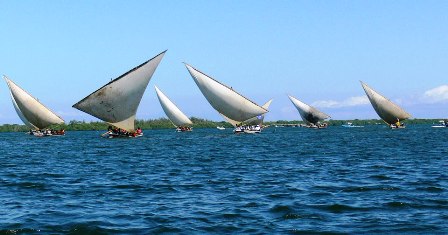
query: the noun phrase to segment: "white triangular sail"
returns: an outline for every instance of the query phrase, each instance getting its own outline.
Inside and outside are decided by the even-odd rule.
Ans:
[[[289,95],[288,96],[289,98],[294,105],[297,109],[303,121],[307,123],[316,124],[326,119],[330,118],[330,116],[320,111],[313,107],[308,105],[293,97]]]
[[[225,116],[224,114],[220,113],[219,113],[225,120],[233,126],[235,127],[241,124],[241,122],[233,120]]]
[[[176,127],[183,126],[188,126],[193,124],[191,120],[170,100],[156,85],[155,88],[158,98],[163,109],[165,113],[171,121]]]
[[[53,112],[42,104],[37,100],[7,77],[3,76],[10,90],[11,98],[15,109],[18,115],[23,122],[29,127],[33,129],[42,129],[47,127],[53,124],[60,124],[65,122],[58,116]]]
[[[246,123],[248,125],[262,125],[263,122],[265,117],[265,114],[262,114],[245,121],[243,122]],[[261,106],[265,109],[268,110],[271,103],[272,103],[273,99],[271,99],[263,105]]]
[[[119,128],[129,131],[134,131],[134,124],[136,112],[146,88],[152,76],[166,51],[164,51],[151,59],[134,68],[105,85],[83,99],[77,103],[73,105],[73,107],[89,114],[113,125]]]
[[[11,92],[11,97],[14,108],[19,117],[25,125],[29,127],[31,129],[38,130],[39,128],[35,126],[26,119],[26,118],[20,110],[20,109],[17,104]]]
[[[233,126],[235,127],[241,124],[242,123],[244,123],[244,125],[261,125],[263,122],[265,115],[266,114],[257,115],[259,116],[254,117],[242,122],[239,122],[231,119],[220,113],[221,116],[228,122]],[[269,107],[273,99],[271,99],[262,106],[264,109],[268,110]]]
[[[407,119],[411,117],[411,115],[397,105],[371,88],[366,84],[361,81],[361,84],[374,109],[381,119],[382,119],[389,124],[393,124],[399,121]]]
[[[235,91],[231,88],[217,81],[205,74],[187,64],[186,65],[187,69],[204,96],[215,110],[230,119],[238,122],[242,122],[251,118],[268,112],[269,111],[251,101]]]

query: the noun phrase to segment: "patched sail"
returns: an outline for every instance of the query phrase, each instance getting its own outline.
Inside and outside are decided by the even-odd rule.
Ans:
[[[77,103],[73,105],[73,107],[111,124],[119,128],[129,131],[134,131],[134,124],[136,112],[148,84],[157,67],[162,59],[166,51],[164,51],[151,59],[134,68],[103,86]]]
[[[258,105],[235,91],[231,88],[217,81],[205,74],[187,64],[186,65],[187,69],[204,96],[215,110],[230,119],[240,123],[257,116],[269,112],[266,109]]]
[[[303,121],[307,123],[316,124],[319,122],[324,120],[330,118],[330,116],[320,111],[315,108],[304,103],[293,97],[288,95],[289,98],[294,105],[297,109]]]
[[[192,125],[193,124],[191,120],[170,100],[156,85],[155,88],[158,98],[163,109],[165,113],[171,121],[176,127]]]
[[[65,122],[58,116],[21,88],[17,85],[11,80],[5,76],[3,76],[10,90],[11,98],[15,109],[18,115],[23,122],[29,127],[33,129],[43,129],[53,124],[60,124]]]
[[[397,105],[371,88],[366,84],[361,81],[361,84],[374,109],[381,119],[383,119],[387,124],[393,124],[399,121],[407,119],[412,116]]]

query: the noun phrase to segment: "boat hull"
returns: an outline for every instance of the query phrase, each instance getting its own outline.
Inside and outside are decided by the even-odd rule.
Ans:
[[[137,134],[130,134],[114,133],[107,132],[102,135],[100,135],[104,138],[110,138],[108,139],[115,138],[135,138],[142,137],[143,135],[143,133]]]
[[[27,133],[36,137],[42,137],[59,136],[65,136],[65,131],[36,131],[34,130]]]
[[[191,132],[193,129],[190,127],[178,127],[177,129],[176,127],[176,132]]]
[[[360,126],[350,125],[346,124],[348,125],[342,125],[342,127],[349,128],[361,128],[365,126]]]

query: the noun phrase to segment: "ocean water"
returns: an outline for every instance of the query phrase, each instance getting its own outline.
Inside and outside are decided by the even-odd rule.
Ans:
[[[268,128],[260,135],[233,135],[230,130],[196,129],[190,133],[176,133],[172,130],[147,130],[144,137],[135,139],[99,139],[100,132],[69,132],[63,137],[37,138],[20,133],[0,133],[0,234],[109,234],[113,233],[152,234],[164,233],[185,234],[233,233],[238,234],[310,234],[317,233],[356,234],[362,233],[377,234],[389,233],[400,234],[448,234],[448,128],[434,128],[424,125],[414,125],[405,129],[391,130],[382,126],[372,126],[364,128],[351,128],[333,127],[323,130],[300,128]]]

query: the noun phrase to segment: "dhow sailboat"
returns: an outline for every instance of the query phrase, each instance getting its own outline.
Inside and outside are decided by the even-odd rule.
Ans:
[[[366,94],[374,109],[381,119],[386,123],[393,129],[398,128],[405,128],[405,124],[400,122],[411,117],[411,115],[388,99],[374,90],[365,83],[361,81],[361,84]]]
[[[156,85],[155,88],[158,98],[163,109],[165,113],[176,128],[176,131],[179,132],[192,131],[191,125],[193,124],[191,120],[169,99]]]
[[[108,131],[101,136],[108,138],[125,137],[138,137],[144,135],[139,127],[136,131],[135,128],[135,118],[137,110],[145,90],[150,80],[166,51],[164,51],[151,59],[130,70],[122,75],[103,86],[86,97],[77,103],[73,105],[73,107],[89,114],[110,124],[111,126]]]
[[[52,111],[46,107],[40,102],[20,87],[7,77],[3,76],[10,90],[10,93],[13,105],[17,113],[20,118],[30,129],[30,134],[40,137],[58,135],[58,136],[66,134],[64,130],[46,130],[44,129],[54,124],[60,124],[64,123],[64,120],[58,116]]]
[[[251,133],[260,133],[262,128],[264,128],[263,123],[265,115],[266,114],[262,114],[244,121],[244,123],[245,127],[240,127],[240,122],[231,119],[222,114],[220,115],[235,128],[236,133],[240,132]],[[271,99],[263,105],[260,107],[262,107],[267,110],[269,109],[270,103],[271,105],[273,99]],[[250,128],[244,128],[248,126]]]
[[[265,108],[260,106],[237,92],[230,87],[218,81],[187,64],[185,64],[191,76],[204,96],[213,108],[225,118],[228,122],[237,127],[234,131],[236,133],[257,133],[261,131],[261,127],[259,125],[253,126],[249,126],[244,123],[253,118],[264,114],[269,111]]]
[[[306,127],[319,129],[321,128],[325,128],[328,126],[327,123],[322,123],[320,122],[324,120],[330,118],[330,116],[326,114],[307,104],[306,104],[292,96],[288,95],[289,98],[298,111],[303,121],[307,124]]]

